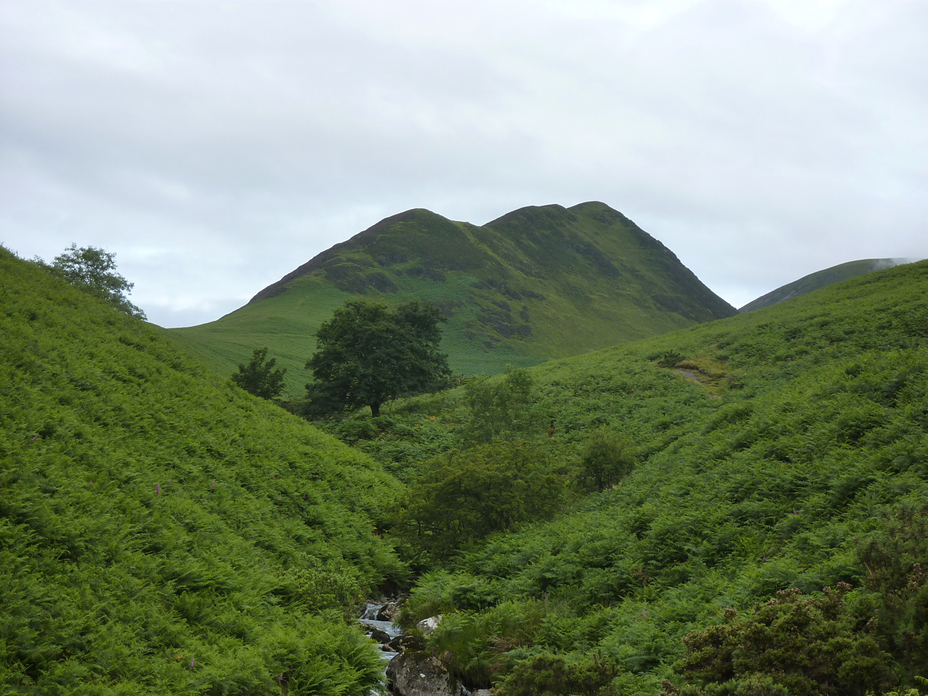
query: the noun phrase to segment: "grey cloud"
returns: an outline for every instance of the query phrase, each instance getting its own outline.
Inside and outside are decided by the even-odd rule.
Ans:
[[[133,299],[159,324],[213,320],[315,254],[395,212],[417,206],[479,224],[522,205],[599,199],[621,210],[676,252],[708,285],[737,306],[809,272],[859,257],[928,256],[923,228],[928,139],[922,126],[928,92],[924,41],[928,20],[925,3],[890,0],[878,4],[856,0],[785,5],[748,0],[615,3],[510,1],[439,4],[423,0],[312,2],[64,2],[0,0],[0,215],[4,244],[25,255],[51,257],[73,241],[114,249],[124,274],[137,283]]]

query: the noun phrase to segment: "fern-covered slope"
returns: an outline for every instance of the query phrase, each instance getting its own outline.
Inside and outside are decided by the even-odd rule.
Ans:
[[[420,298],[441,305],[449,319],[444,329],[444,348],[456,373],[500,373],[507,364],[526,366],[668,331],[734,314],[735,310],[705,287],[669,250],[622,215],[601,203],[584,203],[568,209],[555,205],[521,209],[483,226],[451,221],[425,210],[412,210],[389,218],[321,254],[259,293],[248,305],[213,323],[169,332],[222,373],[229,373],[257,347],[264,344],[288,371],[288,385],[296,391],[310,378],[303,365],[314,350],[314,330],[348,297],[363,296],[393,304]]]
[[[291,693],[364,694],[380,679],[380,661],[362,634],[342,614],[369,592],[403,571],[392,552],[372,530],[399,488],[376,464],[281,410],[211,376],[153,327],[116,312],[0,248],[0,539],[0,690],[5,693],[116,694],[277,694],[289,688]]]
[[[539,421],[556,425],[551,438],[540,437],[564,462],[577,461],[587,440],[600,429],[628,439],[638,451],[636,469],[625,480],[556,520],[496,537],[461,559],[452,570],[426,575],[412,595],[409,621],[442,612],[445,622],[429,640],[461,674],[497,683],[560,659],[592,671],[610,663],[620,671],[613,684],[619,694],[659,693],[662,678],[680,679],[671,666],[684,655],[683,635],[722,622],[725,607],[746,610],[793,586],[820,598],[822,588],[846,581],[855,588],[847,601],[861,612],[860,632],[881,601],[879,593],[861,589],[865,581],[876,582],[859,554],[872,542],[884,549],[907,532],[902,512],[928,510],[928,262],[868,274],[773,307],[654,338],[532,368]],[[876,625],[879,644],[898,661],[891,672],[913,687],[916,674],[928,679],[928,629],[924,601],[928,587],[913,562],[928,568],[928,544],[916,538],[911,541],[919,555],[898,557],[902,586],[893,589]],[[431,441],[450,440],[465,416],[450,395],[415,400],[394,415],[429,413],[450,432],[429,424]],[[403,452],[386,434],[363,445],[386,460]],[[505,693],[522,693],[511,680]]]

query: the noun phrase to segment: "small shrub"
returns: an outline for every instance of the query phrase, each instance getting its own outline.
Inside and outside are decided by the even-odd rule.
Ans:
[[[627,440],[607,431],[598,431],[589,440],[583,450],[581,457],[581,462],[584,482],[587,488],[601,492],[607,487],[616,483],[629,474],[634,466],[634,456]]]
[[[667,368],[674,368],[686,359],[684,355],[674,350],[668,350],[657,357],[657,363],[660,367]]]
[[[466,402],[469,412],[469,418],[465,428],[465,438],[470,443],[488,443],[495,439],[520,439],[537,428],[532,407],[534,381],[527,371],[523,369],[508,370],[501,382],[484,378],[472,380],[465,385]]]
[[[560,656],[545,653],[518,663],[512,671],[493,692],[499,696],[558,696],[562,694],[574,694],[582,696],[611,696],[618,693],[612,683],[619,673],[618,667],[606,658],[596,654],[589,658],[572,661]]]

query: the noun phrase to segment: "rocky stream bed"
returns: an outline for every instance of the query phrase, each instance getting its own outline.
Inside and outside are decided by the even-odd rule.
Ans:
[[[394,622],[400,612],[398,600],[384,599],[375,602],[368,602],[359,620],[366,628],[372,640],[379,644],[386,664],[385,671],[390,693],[402,696],[489,696],[490,690],[471,691],[456,681],[440,661],[426,650],[425,640],[419,635],[406,635]],[[437,616],[423,620],[417,626],[422,636],[428,635],[440,622],[441,617]]]

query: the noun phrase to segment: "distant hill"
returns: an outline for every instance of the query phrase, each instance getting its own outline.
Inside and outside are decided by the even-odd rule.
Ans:
[[[397,495],[399,484],[373,461],[280,409],[216,378],[152,326],[120,313],[0,247],[0,546],[0,689],[5,694],[173,694],[366,693],[381,680],[381,659],[349,615],[358,602],[404,572],[391,547],[372,531]]]
[[[347,241],[325,251],[257,294],[247,305],[217,321],[197,327],[170,330],[170,334],[222,373],[229,373],[258,346],[267,345],[280,364],[288,368],[289,387],[297,392],[310,377],[303,364],[315,349],[313,333],[349,297],[364,297],[393,304],[416,299],[430,300],[441,307],[448,318],[443,347],[449,353],[452,369],[459,373],[500,373],[506,365],[525,366],[654,335],[735,314],[736,310],[712,292],[665,247],[623,215],[602,203],[590,202],[567,208],[557,205],[522,208],[482,226],[452,221],[424,209],[414,209],[385,219]]]
[[[893,267],[907,261],[900,259],[883,258],[885,259],[867,259],[844,263],[810,274],[776,289],[756,299],[740,308],[738,312],[747,312],[766,307],[791,299],[841,281],[875,271]]]

